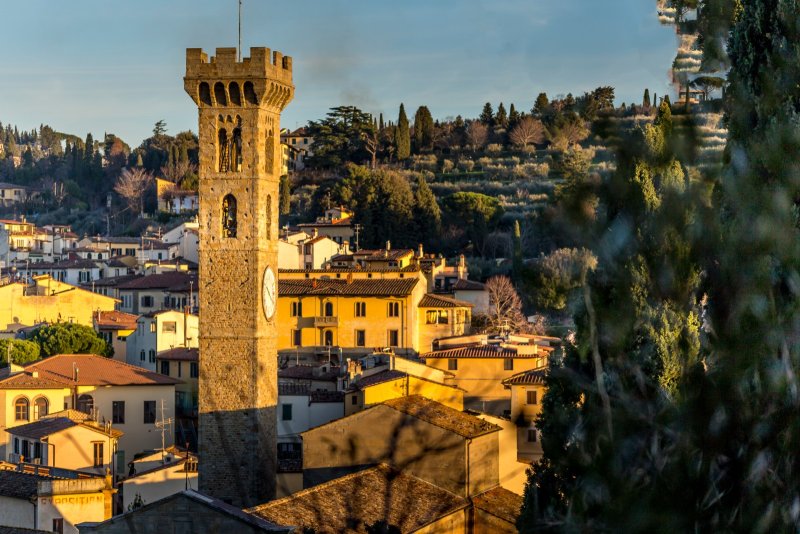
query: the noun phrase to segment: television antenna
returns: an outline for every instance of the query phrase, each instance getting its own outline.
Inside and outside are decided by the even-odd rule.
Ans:
[[[241,22],[242,18],[242,0],[239,0],[238,3],[238,62],[242,62],[242,47],[241,40],[242,42],[241,36],[242,32],[241,30],[242,26]]]
[[[165,403],[164,399],[161,399],[161,408],[160,412],[161,417],[160,420],[156,421],[154,425],[161,432],[161,436],[162,448],[161,447],[162,464],[164,463],[165,457],[165,441],[166,433],[173,426],[174,420],[172,417],[168,418],[164,418],[164,407]]]

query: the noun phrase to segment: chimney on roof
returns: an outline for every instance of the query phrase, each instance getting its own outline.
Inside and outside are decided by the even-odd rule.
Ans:
[[[315,289],[317,288],[317,279],[315,278],[313,279],[312,280],[312,288]]]
[[[391,241],[387,240],[386,243],[386,250],[387,252],[391,250]]]
[[[424,253],[423,246],[420,242],[420,244],[418,244],[418,250],[417,257],[420,259],[424,257]]]
[[[312,238],[316,238],[318,235],[318,229],[316,228],[315,227],[312,231]]]

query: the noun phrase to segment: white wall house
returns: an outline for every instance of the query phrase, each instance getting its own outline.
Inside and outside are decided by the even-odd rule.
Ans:
[[[138,366],[156,372],[156,359],[158,353],[178,347],[198,347],[199,329],[198,316],[171,310],[167,310],[144,315],[138,318],[136,331],[126,338],[126,359],[128,364]]]

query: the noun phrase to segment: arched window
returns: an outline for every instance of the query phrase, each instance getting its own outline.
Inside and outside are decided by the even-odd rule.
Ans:
[[[271,195],[267,195],[266,208],[266,238],[271,239],[272,215],[272,204]]]
[[[225,92],[225,87],[221,82],[217,82],[214,87],[214,95],[216,100],[216,104],[220,106],[227,106],[227,98]]]
[[[27,398],[21,397],[16,400],[14,405],[15,407],[15,421],[29,421],[29,402]]]
[[[241,95],[238,83],[234,81],[230,83],[228,88],[229,90],[230,100],[233,105],[240,106],[241,104]]]
[[[48,400],[44,397],[38,397],[34,402],[34,410],[33,419],[37,420],[47,415],[49,411],[49,405]]]
[[[77,410],[84,413],[88,414],[92,414],[94,406],[94,401],[92,396],[87,394],[83,394],[78,397],[77,406]]]
[[[207,105],[212,105],[210,90],[209,84],[205,82],[201,82],[199,86],[199,98],[201,103]]]
[[[333,317],[333,306],[332,302],[329,301],[324,303],[324,316],[327,317]]]
[[[254,89],[252,82],[248,81],[244,85],[244,93],[245,99],[249,104],[256,105],[258,102],[257,96]]]
[[[324,333],[324,339],[323,344],[326,346],[332,346],[333,344],[333,331],[331,330],[326,330]]]
[[[230,154],[229,155],[230,150],[227,131],[224,128],[220,128],[218,134],[218,152],[219,172],[226,172],[229,170]]]
[[[233,131],[231,143],[231,153],[229,169],[235,172],[240,172],[242,167],[242,147],[241,128],[239,124]]]
[[[223,198],[222,209],[222,234],[224,237],[235,238],[237,235],[237,203],[236,199],[233,195],[229,194]]]

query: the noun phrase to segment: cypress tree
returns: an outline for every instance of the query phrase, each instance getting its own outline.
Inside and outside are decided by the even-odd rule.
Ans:
[[[650,108],[651,104],[649,88],[644,89],[643,101],[642,106],[646,109]]]
[[[511,130],[515,127],[521,118],[519,112],[515,108],[514,103],[511,103],[509,110],[508,121],[508,129]]]
[[[383,114],[382,111],[379,115],[379,131],[383,131],[385,127]]]
[[[417,151],[425,150],[431,148],[433,137],[434,125],[430,110],[425,106],[420,106],[415,114],[414,125],[414,144]]]
[[[535,115],[541,116],[546,110],[549,106],[549,101],[546,92],[542,92],[537,96],[532,112]]]
[[[396,133],[395,138],[396,154],[398,160],[402,161],[410,157],[411,149],[409,126],[409,122],[405,110],[404,105],[401,103],[400,107]]]
[[[521,231],[519,221],[515,219],[513,231],[513,255],[512,266],[514,278],[518,280],[521,279],[523,268],[522,248],[521,241]]]

